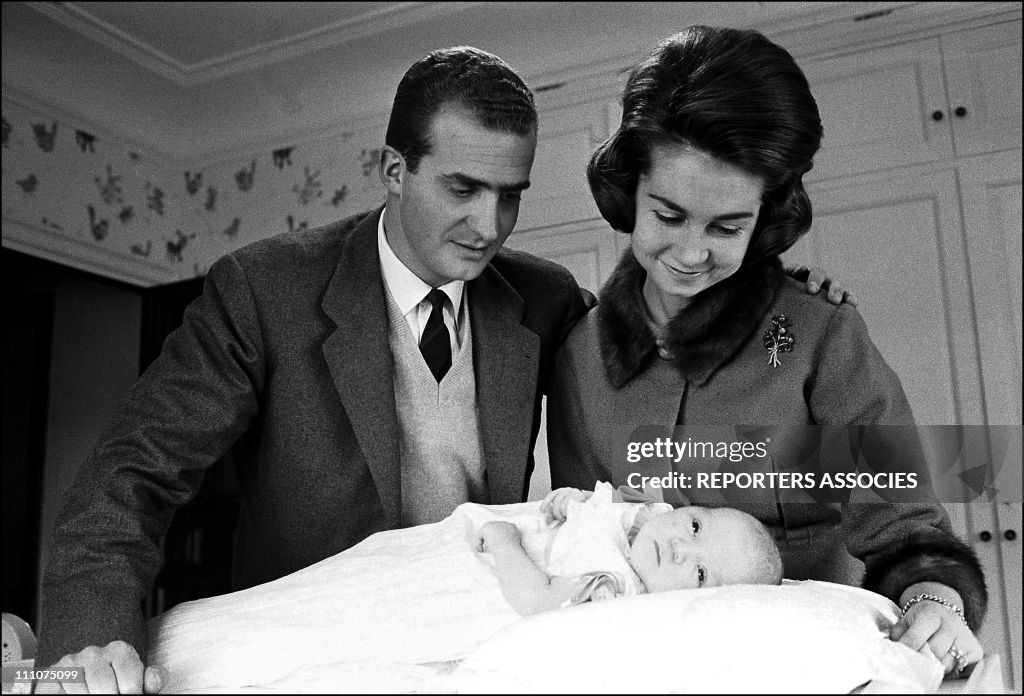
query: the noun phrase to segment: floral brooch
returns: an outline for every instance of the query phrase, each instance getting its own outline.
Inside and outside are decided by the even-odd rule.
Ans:
[[[778,354],[791,352],[795,341],[794,336],[789,333],[788,328],[793,324],[784,313],[771,318],[773,328],[764,330],[763,341],[769,355],[769,364],[773,367],[777,367],[781,364]]]

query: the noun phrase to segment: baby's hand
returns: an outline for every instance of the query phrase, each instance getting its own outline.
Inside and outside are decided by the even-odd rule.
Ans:
[[[478,551],[486,553],[505,544],[522,544],[522,538],[520,530],[513,523],[497,521],[489,521],[478,530],[476,537],[476,547]]]
[[[551,491],[543,500],[540,508],[541,512],[546,512],[549,520],[565,521],[569,502],[571,501],[584,502],[592,496],[592,492],[579,490],[574,488],[566,487]]]

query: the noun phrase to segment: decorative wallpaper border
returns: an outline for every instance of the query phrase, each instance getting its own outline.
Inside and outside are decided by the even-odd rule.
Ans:
[[[154,285],[203,275],[215,259],[253,241],[284,232],[319,226],[384,203],[385,191],[376,174],[380,142],[370,131],[342,134],[260,152],[198,168],[183,168],[147,157],[121,143],[100,137],[69,122],[4,98],[1,128],[3,158],[2,177],[4,246],[142,285]]]

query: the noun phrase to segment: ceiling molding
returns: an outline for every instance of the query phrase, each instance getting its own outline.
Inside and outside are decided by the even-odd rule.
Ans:
[[[112,25],[74,6],[53,2],[24,2],[25,5],[76,32],[112,50],[140,66],[181,86],[187,86],[185,66],[172,58],[142,42],[137,41]]]
[[[845,2],[823,4],[817,9],[791,16],[764,17],[748,24],[789,48],[798,61],[821,58],[869,46],[934,34],[950,26],[963,27],[1021,17],[1020,2]],[[222,145],[185,149],[193,140],[185,136],[177,148],[173,142],[120,135],[117,122],[95,117],[87,119],[78,115],[74,100],[59,104],[52,98],[30,98],[31,84],[19,82],[17,91],[4,81],[4,97],[55,115],[67,113],[69,122],[81,124],[102,137],[106,130],[108,136],[152,157],[165,166],[176,168],[214,164],[248,156],[253,150],[313,142],[328,138],[356,136],[386,123],[389,109],[378,107],[339,114],[328,123],[318,125],[300,124],[281,130],[255,129],[245,137]],[[642,46],[628,52],[608,55],[596,60],[561,65],[551,70],[535,70],[522,76],[536,91],[538,109],[545,113],[595,99],[606,99],[611,103],[618,101],[625,72],[643,53]],[[415,3],[397,3],[393,13],[368,13],[360,19],[326,27],[305,39],[326,44],[344,39],[341,32],[348,31],[350,36],[393,29],[397,22],[415,23],[429,16],[437,16],[488,3]],[[290,51],[297,56],[306,50],[298,39],[276,49],[271,46],[219,67],[241,73],[253,71],[240,62],[246,59],[267,65],[274,60],[273,50]],[[48,14],[53,10],[67,17],[66,6],[48,1],[27,4]],[[104,122],[105,128],[98,127],[97,120]]]
[[[848,3],[845,16],[833,15],[822,28],[827,27],[828,31],[820,31],[818,26],[782,23],[764,28],[764,33],[770,38],[783,44],[797,59],[822,58],[936,35],[954,26],[958,31],[979,25],[1021,18],[1021,2],[897,2],[893,3]]]
[[[116,144],[123,149],[134,152],[141,158],[157,166],[174,170],[187,168],[193,158],[161,148],[149,141],[144,142],[130,137],[120,131],[109,127],[69,109],[65,104],[57,104],[30,94],[4,81],[0,90],[3,101],[10,102],[26,109],[57,120],[69,126],[83,130],[102,139]]]
[[[192,64],[183,63],[143,42],[137,40],[107,22],[72,4],[52,2],[25,2],[27,6],[114,51],[146,69],[184,87],[196,85],[255,70],[302,56],[333,46],[413,25],[427,20],[459,13],[487,3],[479,2],[396,2],[389,6],[279,40]]]
[[[899,40],[909,40],[925,35],[933,35],[951,26],[959,28],[1021,18],[1021,2],[840,2],[813,11],[752,23],[748,26],[785,46],[798,62],[810,58],[820,58]],[[645,54],[644,48],[590,62],[522,76],[537,94],[538,107],[557,108],[610,93],[617,101],[627,73]]]
[[[45,228],[4,216],[2,220],[2,247],[95,274],[142,287],[150,287],[180,280],[177,270],[154,260],[126,254],[80,240],[64,234],[59,234]]]

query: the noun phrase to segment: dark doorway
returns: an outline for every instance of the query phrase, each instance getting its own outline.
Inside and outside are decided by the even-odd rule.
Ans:
[[[55,300],[60,289],[72,285],[99,284],[134,294],[141,292],[139,288],[3,248],[0,255],[3,277],[3,371],[2,476],[3,610],[16,614],[35,626],[36,619],[41,511],[46,450]]]

